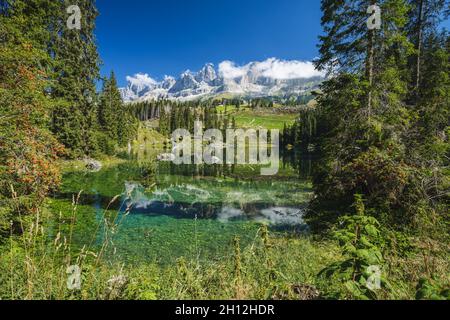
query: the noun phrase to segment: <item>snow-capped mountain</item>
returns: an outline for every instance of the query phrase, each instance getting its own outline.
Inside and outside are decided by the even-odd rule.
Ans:
[[[324,79],[324,75],[315,69],[311,62],[287,61],[272,58],[261,62],[252,62],[243,66],[238,66],[230,61],[221,62],[216,70],[213,64],[208,63],[198,72],[185,71],[176,79],[168,75],[161,81],[156,81],[147,74],[139,74],[127,77],[128,86],[120,89],[122,97],[125,102],[141,101],[161,99],[190,100],[213,97],[222,94],[228,94],[232,96],[251,97],[305,95],[317,87]]]

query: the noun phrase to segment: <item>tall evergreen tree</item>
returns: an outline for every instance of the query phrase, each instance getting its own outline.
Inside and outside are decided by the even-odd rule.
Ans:
[[[72,150],[74,156],[89,155],[95,153],[98,149],[96,138],[97,125],[96,88],[95,84],[99,76],[99,59],[96,46],[94,32],[97,13],[94,0],[82,0],[72,1],[64,0],[59,2],[60,5],[56,21],[58,27],[55,31],[55,39],[52,48],[56,66],[55,70],[56,76],[52,90],[52,94],[58,104],[53,113],[53,132],[64,145]],[[81,13],[81,29],[69,29],[66,24],[69,15],[66,10],[69,6],[74,4],[79,6]]]
[[[100,133],[97,135],[100,150],[108,154],[113,154],[118,143],[118,136],[120,117],[119,113],[122,111],[123,107],[122,99],[118,90],[116,80],[113,72],[112,72],[109,79],[104,79],[103,88],[100,96],[100,100],[98,108],[98,121]]]
[[[124,106],[117,86],[117,82],[115,77],[114,72],[111,72],[110,78],[105,80],[103,85],[103,89],[100,97],[100,101],[98,111],[98,119],[101,130],[107,133],[108,136],[111,140],[116,141],[118,140],[118,131],[119,129],[121,112]]]

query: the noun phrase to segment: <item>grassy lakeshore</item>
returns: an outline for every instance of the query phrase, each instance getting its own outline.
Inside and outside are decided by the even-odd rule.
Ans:
[[[48,199],[44,208],[37,216],[26,218],[28,227],[23,237],[11,236],[0,248],[0,299],[238,299],[343,299],[362,298],[351,291],[339,277],[327,278],[319,273],[326,267],[342,260],[345,256],[336,241],[329,237],[319,238],[305,234],[273,232],[263,224],[253,226],[246,230],[249,239],[245,240],[236,235],[233,241],[224,239],[221,244],[222,251],[208,259],[200,259],[199,247],[189,247],[188,254],[175,257],[168,263],[163,264],[157,259],[116,259],[115,234],[122,228],[123,221],[114,207],[119,200],[112,190],[108,191],[108,180],[102,179],[106,189],[101,193],[110,194],[104,208],[93,214],[92,206],[79,204],[79,198],[73,185],[72,199]],[[416,235],[400,241],[396,234],[385,231],[386,238],[394,240],[385,249],[386,262],[382,270],[389,284],[376,292],[378,299],[414,299],[423,278],[429,279],[425,287],[430,297],[445,297],[442,292],[449,284],[448,272],[450,265],[445,241],[439,242]],[[67,268],[73,264],[81,267],[81,286],[79,290],[68,290],[67,283],[71,276]],[[192,230],[191,236],[183,239],[188,244],[195,244],[205,221],[186,221],[186,226]],[[65,174],[85,172],[83,161],[67,161],[62,164]],[[103,170],[107,171],[127,162],[123,159],[111,157],[103,159]],[[159,256],[175,254],[171,245],[157,249]],[[168,229],[166,244],[178,236]],[[80,247],[80,235],[85,235],[84,245]],[[41,228],[33,228],[41,221],[46,221]],[[159,235],[150,233],[149,239]],[[406,251],[405,245],[412,246]]]
[[[272,236],[263,225],[253,233],[254,241],[243,247],[237,237],[233,243],[224,243],[226,253],[208,261],[199,261],[195,255],[178,258],[175,264],[163,266],[151,261],[127,264],[105,260],[111,245],[106,238],[96,250],[92,247],[74,248],[70,243],[70,230],[77,227],[74,217],[83,218],[83,206],[74,212],[67,206],[58,220],[60,233],[51,236],[44,230],[31,231],[25,239],[13,237],[1,247],[0,270],[0,298],[5,299],[271,299],[302,299],[355,298],[339,279],[330,280],[318,275],[323,268],[332,263],[341,260],[342,256],[335,241],[321,240],[308,236]],[[390,285],[376,294],[381,299],[414,299],[420,278],[429,274],[441,274],[432,281],[436,291],[448,285],[449,262],[444,247],[435,242],[431,247],[406,256],[389,256],[386,270]],[[69,278],[67,267],[74,264],[81,266],[82,281],[80,290],[69,290],[66,285]],[[64,228],[68,234],[62,236]],[[51,215],[55,212],[42,212]],[[106,216],[113,214],[111,210]]]

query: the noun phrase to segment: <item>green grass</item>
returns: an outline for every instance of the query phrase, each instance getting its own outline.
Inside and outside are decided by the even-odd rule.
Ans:
[[[283,114],[257,113],[250,111],[240,111],[235,114],[236,124],[238,128],[243,128],[247,129],[249,128],[262,129],[260,128],[269,129],[276,129],[283,130],[284,124],[289,125],[293,124],[296,118],[296,114]]]
[[[249,128],[258,129],[276,129],[283,130],[284,124],[289,125],[293,124],[297,118],[296,114],[279,113],[276,107],[272,109],[267,109],[253,110],[247,107],[243,106],[237,110],[235,106],[228,105],[230,106],[219,106],[218,109],[219,112],[229,114],[236,118],[236,124],[238,128],[249,129]]]
[[[146,145],[155,146],[162,144],[163,142],[167,140],[167,139],[156,130],[157,125],[158,127],[157,121],[153,120],[154,121],[149,121],[141,124],[139,129],[138,130],[138,136],[136,140],[134,142],[134,146]]]
[[[109,259],[114,250],[114,243],[106,238],[95,246],[78,247],[71,244],[71,231],[77,229],[73,211],[66,211],[62,218],[55,227],[63,232],[52,235],[44,230],[32,230],[23,237],[12,237],[8,244],[0,247],[0,299],[29,299],[33,300],[48,299],[217,299],[243,299],[298,298],[291,289],[296,285],[306,284],[327,289],[327,284],[314,276],[326,265],[333,261],[337,253],[333,243],[317,243],[308,238],[293,239],[278,237],[263,238],[261,231],[254,230],[252,240],[248,242],[239,241],[241,252],[240,256],[235,256],[235,248],[230,240],[223,244],[224,253],[208,260],[199,260],[195,253],[179,258],[174,262],[162,266],[151,261],[138,260],[127,264]],[[80,290],[71,290],[67,288],[67,267],[71,265],[78,265],[81,269],[82,281]],[[111,225],[106,233],[113,232],[115,226]],[[235,270],[239,265],[239,275]],[[124,279],[122,283],[116,279]]]
[[[331,241],[314,239],[309,236],[282,236],[271,234],[265,235],[264,229],[256,230],[252,241],[245,244],[239,240],[239,255],[237,255],[236,244],[229,242],[224,244],[224,254],[208,260],[199,260],[195,254],[179,258],[174,263],[161,266],[151,261],[139,261],[124,264],[105,259],[107,250],[111,251],[114,244],[105,240],[96,248],[88,246],[84,248],[73,247],[69,241],[70,233],[66,233],[56,239],[43,231],[36,229],[30,230],[22,237],[13,237],[7,243],[0,247],[0,299],[84,299],[140,299],[144,300],[159,299],[165,300],[192,299],[306,299],[311,298],[304,289],[315,288],[322,299],[333,298],[338,294],[352,300],[351,295],[338,279],[331,280],[317,275],[324,267],[342,258],[336,244]],[[427,260],[424,266],[424,257],[421,252],[411,253],[406,256],[390,256],[386,268],[391,287],[380,291],[378,295],[380,299],[414,299],[416,287],[420,277],[434,271],[441,272],[440,286],[445,288],[445,274],[449,265],[442,256],[443,251],[436,255],[426,251]],[[82,273],[81,290],[68,290],[67,285],[67,265],[81,265]],[[67,231],[72,229],[70,213],[59,223],[64,223]],[[110,232],[115,228],[111,225]]]

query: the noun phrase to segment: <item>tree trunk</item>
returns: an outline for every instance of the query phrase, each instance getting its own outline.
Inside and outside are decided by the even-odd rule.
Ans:
[[[374,67],[374,30],[369,30],[368,37],[367,59],[366,64],[366,76],[369,83],[368,102],[367,109],[368,107],[368,116],[370,119],[372,107],[372,87],[373,83]]]
[[[367,101],[368,117],[370,119],[372,111],[372,99],[373,101],[372,92],[373,88],[372,87],[373,84],[374,70],[375,40],[375,30],[368,30],[368,43],[367,47],[366,68],[366,77],[369,83],[369,89]],[[371,0],[370,2],[371,6],[376,4],[376,0]]]
[[[418,90],[420,85],[421,73],[421,56],[423,37],[423,28],[424,12],[425,0],[420,0],[419,6],[418,25],[417,24],[418,29],[417,40],[417,50],[416,71],[416,80],[415,89]]]

